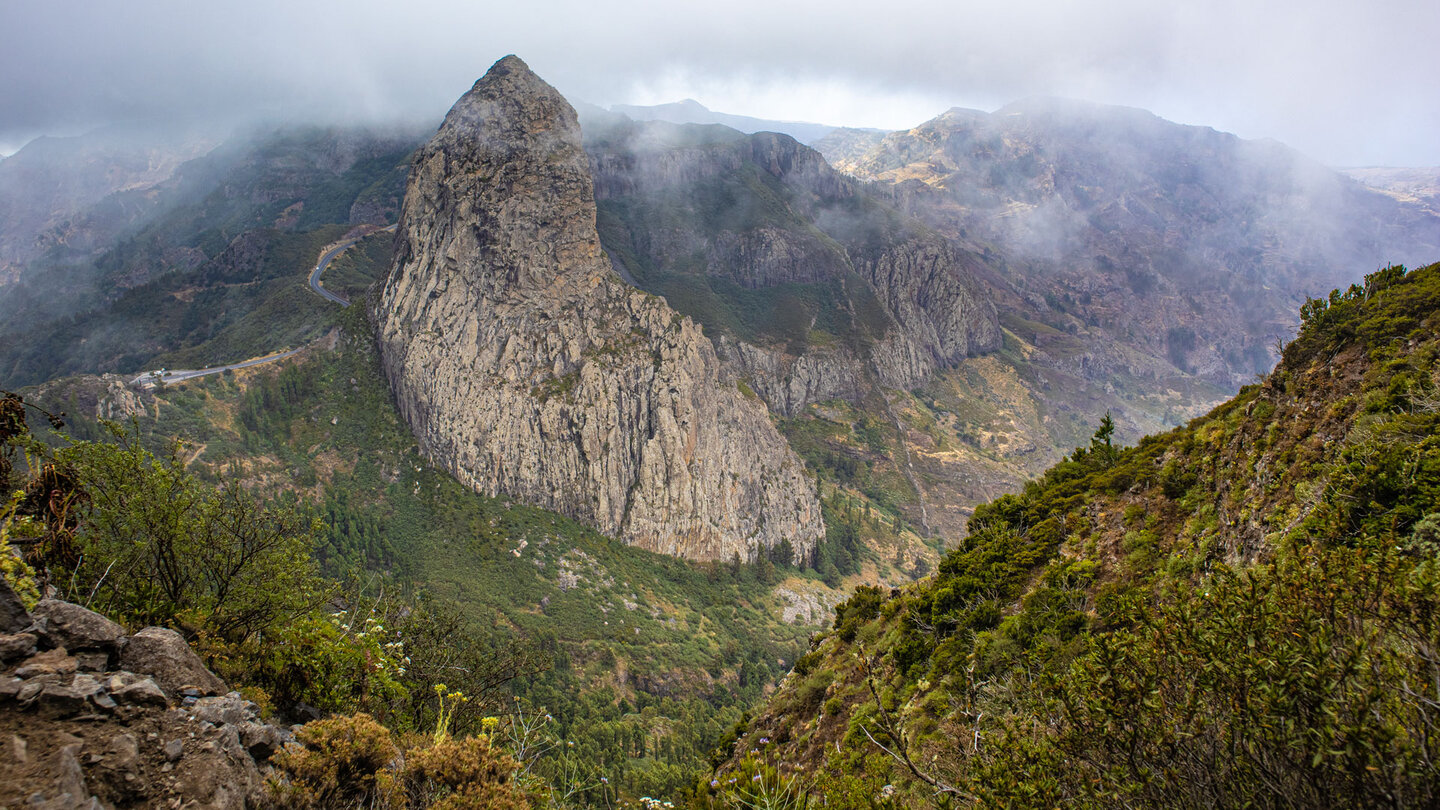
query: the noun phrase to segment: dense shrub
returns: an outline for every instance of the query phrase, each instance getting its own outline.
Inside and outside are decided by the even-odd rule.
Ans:
[[[415,735],[402,745],[397,743],[391,731],[364,713],[350,716],[338,716],[306,725],[298,735],[299,745],[279,753],[274,759],[280,776],[272,782],[272,795],[284,806],[325,810],[361,807],[389,810],[432,808],[439,810],[522,810],[531,804],[518,782],[519,764],[487,735],[462,738]]]
[[[176,626],[193,636],[202,631],[232,642],[282,625],[317,608],[327,593],[310,553],[320,527],[295,508],[263,503],[233,482],[216,488],[202,484],[185,469],[177,448],[165,458],[157,458],[116,428],[113,443],[79,442],[57,452],[55,465],[80,484],[85,495],[77,541],[79,557],[69,578],[74,598],[86,599],[97,609],[136,626],[151,624]]]
[[[274,790],[283,805],[300,808],[403,807],[403,790],[395,772],[400,762],[400,752],[389,730],[368,715],[359,714],[352,716],[339,716],[307,724],[296,736],[302,747],[285,749],[275,756],[274,763],[288,779],[274,784]]]
[[[972,777],[975,788],[999,802],[1176,807],[1289,807],[1434,806],[1440,799],[1440,782],[1432,765],[1440,756],[1440,739],[1433,734],[1440,714],[1440,568],[1433,559],[1417,565],[1393,553],[1308,549],[1242,571],[1223,567],[1199,584],[1167,584],[1154,602],[1136,601],[1128,629],[1095,637],[1089,652],[1063,673],[1043,679],[1026,705],[1035,720],[1011,717],[987,767]],[[1026,794],[1043,784],[1043,800]]]

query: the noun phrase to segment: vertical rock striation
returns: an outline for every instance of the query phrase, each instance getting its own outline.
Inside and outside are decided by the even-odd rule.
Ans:
[[[412,168],[397,234],[396,258],[376,311],[379,351],[401,411],[427,454],[477,491],[513,496],[576,517],[636,546],[693,559],[753,558],[759,550],[789,540],[797,557],[808,555],[824,530],[814,487],[759,403],[742,395],[697,325],[670,309],[663,300],[621,284],[600,249],[591,176],[573,108],[515,56],[500,60],[454,107]]]

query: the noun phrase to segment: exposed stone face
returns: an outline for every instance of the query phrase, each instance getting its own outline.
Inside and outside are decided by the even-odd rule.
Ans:
[[[32,623],[31,617],[18,596],[4,577],[0,575],[0,632],[7,633],[18,633],[29,628]]]
[[[396,259],[375,313],[381,357],[401,411],[427,454],[477,491],[510,495],[576,517],[637,546],[694,559],[750,558],[787,538],[799,555],[807,555],[823,531],[817,496],[799,461],[770,423],[763,405],[742,395],[698,326],[653,296],[631,289],[616,278],[600,248],[591,178],[573,108],[514,56],[501,60],[456,105],[413,165],[397,234]]]
[[[994,303],[979,290],[962,254],[941,238],[920,236],[891,244],[875,255],[857,254],[856,266],[893,318],[890,330],[867,351],[875,379],[888,388],[913,389],[939,369],[952,367],[965,358],[997,350],[1002,338]],[[721,356],[749,376],[756,390],[775,412],[789,417],[809,403],[834,398],[857,400],[866,384],[866,365],[846,349],[811,349],[800,356],[722,338],[717,347]],[[736,260],[725,266],[743,267],[764,277],[766,269],[775,265],[753,259],[749,262]],[[814,280],[801,274],[781,275],[785,282]],[[777,238],[766,255],[772,258],[786,254],[772,247],[785,242]]]
[[[722,358],[743,371],[755,391],[774,412],[792,417],[809,403],[833,399],[857,400],[862,396],[861,383],[865,375],[864,364],[843,348],[827,351],[813,349],[800,357],[722,337],[717,344],[717,351]]]
[[[953,365],[968,356],[992,351],[1000,347],[1001,332],[993,303],[977,289],[960,253],[944,239],[918,237],[886,249],[874,257],[863,257],[858,263],[900,326],[901,333],[912,343],[925,348],[934,360],[941,365]],[[884,364],[877,363],[877,368],[884,374]]]
[[[125,635],[124,628],[101,615],[78,605],[54,599],[42,599],[32,614],[44,637],[50,644],[72,650],[101,650],[112,652],[118,648],[120,639]]]
[[[121,665],[125,670],[153,677],[156,682],[170,694],[179,694],[183,688],[192,687],[207,695],[224,694],[227,690],[225,683],[208,670],[179,633],[166,628],[146,627],[129,638],[121,654]]]
[[[778,228],[763,227],[742,233],[725,232],[716,237],[708,249],[707,266],[713,274],[728,276],[744,286],[754,288],[787,283],[809,283],[842,277],[849,268],[848,258],[833,243],[827,244],[813,234],[796,235]]]
[[[0,634],[0,662],[26,656],[35,648],[38,637],[32,633],[16,633],[14,634]]]

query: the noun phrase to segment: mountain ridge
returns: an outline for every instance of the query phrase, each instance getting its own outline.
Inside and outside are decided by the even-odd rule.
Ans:
[[[808,145],[827,136],[840,127],[831,125],[800,121],[767,119],[750,116],[713,111],[694,99],[688,99],[656,105],[638,105],[614,104],[609,107],[610,112],[620,114],[637,121],[662,121],[679,124],[720,124],[748,134],[763,131],[780,132]]]
[[[1004,257],[1011,286],[1023,295],[1018,303],[1029,317],[1065,329],[1095,328],[1112,342],[1128,344],[1231,391],[1273,363],[1272,345],[1294,331],[1294,312],[1305,298],[1349,282],[1348,268],[1375,268],[1390,262],[1424,263],[1440,252],[1440,218],[1419,206],[1400,204],[1278,143],[1246,140],[1210,128],[1175,124],[1144,110],[1035,97],[990,113],[955,109],[907,131],[892,133],[862,155],[841,157],[836,168],[890,187],[900,207],[950,237],[984,242]],[[1025,292],[1047,298],[1044,306],[1026,304]]]

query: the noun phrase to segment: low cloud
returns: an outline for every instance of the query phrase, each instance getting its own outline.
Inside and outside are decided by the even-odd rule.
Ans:
[[[1330,164],[1440,165],[1440,107],[1436,76],[1440,76],[1440,5],[1430,0],[1392,0],[1363,4],[1333,0],[1167,4],[1144,0],[985,0],[950,5],[903,0],[883,4],[736,1],[700,7],[651,2],[499,4],[433,0],[403,4],[362,0],[341,4],[264,1],[223,5],[149,0],[9,4],[0,25],[0,150],[37,135],[138,119],[334,119],[437,118],[496,58],[514,51],[570,97],[598,103],[652,103],[692,96],[723,112],[891,128],[909,127],[954,105],[990,109],[1031,94],[1064,95],[1147,108],[1174,120],[1284,141]]]

